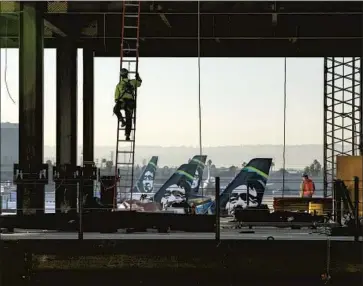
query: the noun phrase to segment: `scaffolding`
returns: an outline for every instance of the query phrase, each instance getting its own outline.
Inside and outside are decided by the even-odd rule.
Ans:
[[[362,147],[362,115],[361,80],[361,57],[346,58],[328,57],[324,59],[324,196],[326,197],[332,194],[333,181],[336,175],[336,156],[353,155],[360,155]]]

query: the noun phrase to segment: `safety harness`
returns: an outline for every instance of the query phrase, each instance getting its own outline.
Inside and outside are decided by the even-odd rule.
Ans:
[[[128,78],[127,81],[122,79],[124,81],[125,85],[123,86],[123,90],[118,100],[119,101],[121,101],[123,97],[126,93],[131,94],[134,100],[135,100],[135,89],[130,82],[130,81]]]

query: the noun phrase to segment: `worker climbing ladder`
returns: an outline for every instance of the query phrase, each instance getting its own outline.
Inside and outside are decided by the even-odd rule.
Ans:
[[[128,69],[130,78],[134,78],[138,72],[139,48],[140,7],[141,5],[140,1],[123,1],[122,13],[121,32],[120,70],[124,68]],[[121,121],[118,121],[117,130],[116,156],[115,169],[115,191],[113,208],[116,208],[118,195],[126,194],[127,192],[131,191],[131,200],[132,198],[132,192],[134,185],[134,163],[135,145],[136,123],[136,112],[137,108],[135,108],[133,116],[133,122],[130,140],[125,141],[125,127],[122,126]],[[135,87],[135,104],[137,101],[137,87]]]

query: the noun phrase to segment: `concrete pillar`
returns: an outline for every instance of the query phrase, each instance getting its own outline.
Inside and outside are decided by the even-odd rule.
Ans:
[[[94,162],[94,52],[89,49],[83,49],[83,160],[85,164],[89,166],[91,162]],[[90,202],[93,195],[93,180],[85,180],[83,193],[86,198],[86,208]]]
[[[22,13],[20,13],[20,33],[19,40],[20,44],[19,53],[19,166],[25,172],[37,172],[40,168],[43,161],[43,51],[43,2],[21,2]],[[37,184],[33,183],[21,183],[17,185],[17,214],[27,214],[37,212],[44,212],[44,185]]]
[[[75,168],[77,165],[77,49],[67,37],[59,43],[57,50],[57,69],[56,120],[56,160],[57,166],[70,166]],[[62,181],[56,185],[56,213],[64,212],[66,208],[76,212],[77,204],[77,192],[78,186],[76,181],[72,177],[72,171],[66,180]]]

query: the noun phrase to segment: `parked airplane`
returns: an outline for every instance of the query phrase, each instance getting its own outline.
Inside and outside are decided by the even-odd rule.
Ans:
[[[130,205],[132,209],[143,211],[157,211],[166,210],[166,209],[170,202],[181,203],[187,200],[188,196],[192,191],[192,186],[194,178],[193,174],[194,175],[198,167],[198,164],[184,164],[179,167],[176,171],[164,184],[152,197],[148,197],[146,194],[141,196],[140,200],[125,201],[118,205],[118,209],[130,209]]]
[[[139,200],[140,200],[141,196],[146,194],[149,195],[154,193],[154,181],[156,173],[158,161],[158,156],[152,156],[152,157],[136,182],[132,192],[132,199]],[[123,200],[130,200],[131,198],[131,192],[124,194]]]
[[[213,190],[215,187],[215,179],[213,176],[212,178],[210,173],[211,165],[211,161],[209,160],[207,167],[207,178],[203,183],[203,189],[206,189],[207,191],[207,193],[213,192]]]
[[[197,168],[195,172],[193,181],[192,186],[192,193],[198,193],[200,186],[202,181],[205,164],[207,157],[206,155],[196,155],[190,160],[189,160],[188,164],[197,164]]]
[[[197,155],[190,159],[188,164],[196,166],[192,183],[191,188],[192,188],[191,193],[198,193],[199,188],[203,174],[205,164],[207,157],[206,155]],[[138,209],[137,205],[148,202],[152,202],[155,192],[142,192],[138,191],[132,194],[132,201],[130,201],[131,197],[131,193],[127,195],[126,199],[124,198],[121,204],[118,205],[118,208],[129,208],[132,203],[131,209]],[[141,185],[145,182],[143,174],[136,185],[136,186]],[[154,179],[155,176],[150,176],[149,175],[150,181],[149,179],[149,184],[153,184],[153,180],[151,181],[151,177]],[[155,175],[155,172],[151,174]],[[148,169],[148,168],[144,170],[146,171]],[[162,187],[158,190],[159,190],[164,187]],[[134,191],[138,189],[134,189]]]
[[[220,194],[220,209],[226,209],[229,214],[233,214],[235,209],[238,207],[244,208],[249,207],[258,207],[261,205],[267,182],[272,161],[270,158],[255,158],[250,161],[240,172],[227,186]],[[196,214],[215,214],[215,201],[208,200],[196,206]]]

